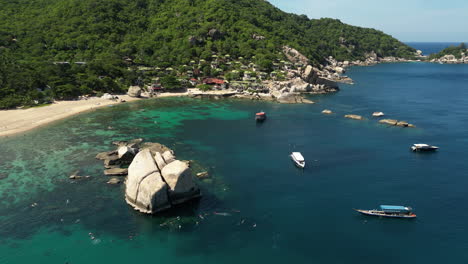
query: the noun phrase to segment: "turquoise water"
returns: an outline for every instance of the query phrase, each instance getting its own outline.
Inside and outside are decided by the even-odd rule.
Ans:
[[[315,105],[282,105],[273,103],[227,100],[214,101],[183,98],[152,100],[106,108],[71,118],[22,135],[0,139],[0,263],[132,263],[137,261],[183,263],[255,263],[259,262],[332,263],[381,263],[464,263],[468,261],[468,211],[463,209],[468,202],[466,191],[468,166],[466,160],[468,125],[468,66],[414,63],[351,68],[349,74],[357,84],[343,86],[338,94],[314,97]],[[102,175],[102,163],[94,159],[95,153],[112,148],[111,141],[138,137],[165,144],[174,149],[179,158],[197,160],[197,166],[209,171],[211,178],[200,182],[204,197],[200,200],[159,216],[144,216],[133,211],[123,200],[123,186],[110,186],[104,183],[109,179]],[[399,204],[413,206],[419,217],[414,222],[364,217],[355,213],[351,208],[373,208],[380,204]],[[370,115],[375,111],[383,111],[391,118],[408,121],[416,125],[416,130],[379,125]],[[440,152],[427,155],[409,152],[409,145],[420,142],[441,146]],[[309,166],[303,171],[296,169],[288,158],[289,152],[302,151]],[[269,119],[260,126],[253,121],[253,114],[259,110],[267,111]],[[79,169],[81,175],[92,175],[90,179],[71,181],[67,177]],[[363,114],[367,119],[363,121],[346,120],[343,114]],[[328,117],[319,113],[327,107],[337,113]],[[96,239],[90,239],[90,231]]]

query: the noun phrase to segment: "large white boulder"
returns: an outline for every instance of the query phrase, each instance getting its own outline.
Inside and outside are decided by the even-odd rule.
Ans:
[[[137,149],[131,148],[127,146],[122,146],[118,148],[118,156],[123,162],[127,162],[130,163],[133,159],[135,156],[137,152]]]
[[[157,166],[158,166],[161,171],[163,167],[164,168],[167,164],[164,159],[161,153],[160,152],[156,152],[155,157],[154,156]]]
[[[139,189],[138,196],[135,209],[139,210],[141,212],[151,214],[168,209],[171,205],[168,195],[168,185],[163,181],[159,172],[151,174],[143,179],[140,184]]]
[[[128,90],[127,94],[132,97],[140,97],[142,92],[142,89],[138,86],[131,86]]]
[[[128,175],[126,183],[126,192],[125,190],[126,201],[137,210],[146,213],[154,213],[169,208],[170,206],[167,189],[167,185],[162,178],[158,167],[149,149],[145,149],[138,153],[133,160],[128,169]]]
[[[175,159],[175,157],[172,151],[168,150],[166,151],[162,154],[162,156],[166,164],[168,164],[174,161]]]
[[[190,169],[187,163],[177,160],[176,160],[166,165],[163,169],[161,173],[163,177],[169,188],[169,197],[173,205],[174,204],[179,204],[191,199],[195,198],[200,196],[200,191],[198,187],[195,183]]]

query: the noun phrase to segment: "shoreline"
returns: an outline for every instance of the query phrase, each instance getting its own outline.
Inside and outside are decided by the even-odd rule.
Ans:
[[[107,106],[122,104],[121,102],[95,97],[86,100],[68,101],[57,101],[53,104],[42,107],[35,107],[24,109],[0,110],[0,138],[17,135],[21,133],[26,132],[75,115],[94,110]],[[119,98],[129,102],[133,102],[141,100],[183,96],[197,97],[212,96],[216,98],[220,98],[224,97],[226,91],[217,91],[193,93],[193,91],[173,93],[164,93],[160,94],[156,97],[143,97],[137,98],[126,95],[119,95]],[[232,90],[233,93],[228,96],[229,97],[240,99],[255,100],[275,101],[274,98],[258,97],[239,94]],[[314,103],[298,95],[294,95],[292,102],[277,100],[278,103]],[[371,66],[382,63],[389,63],[386,61],[381,61],[366,66]],[[365,66],[352,64],[343,68],[357,66]],[[397,63],[410,61],[395,61]],[[297,101],[297,98],[302,98],[302,100]]]
[[[17,135],[49,124],[56,121],[60,120],[79,114],[107,106],[121,104],[120,102],[96,97],[93,97],[86,100],[68,101],[58,101],[50,105],[36,108],[35,107],[24,109],[0,110],[0,138]],[[133,98],[127,95],[120,95],[119,98],[129,102],[140,100],[140,98]]]

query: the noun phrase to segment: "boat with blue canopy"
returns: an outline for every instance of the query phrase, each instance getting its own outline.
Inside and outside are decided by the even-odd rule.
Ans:
[[[404,206],[388,205],[381,205],[380,204],[379,209],[367,210],[357,209],[353,209],[360,213],[366,215],[385,217],[396,218],[416,218],[416,214],[413,213],[411,207]]]

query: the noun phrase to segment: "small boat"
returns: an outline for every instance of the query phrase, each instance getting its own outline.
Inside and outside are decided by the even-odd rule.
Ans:
[[[297,167],[298,166],[300,168],[304,168],[305,166],[305,162],[304,158],[300,152],[292,152],[290,156],[291,158]]]
[[[261,111],[263,112],[256,113],[255,119],[257,122],[261,122],[265,121],[267,117],[265,112]]]
[[[380,209],[378,211],[377,209],[369,210],[353,209],[356,211],[364,215],[376,216],[394,218],[409,218],[411,219],[416,218],[416,214],[413,213],[411,207],[402,206],[386,205],[380,205]]]
[[[415,144],[411,147],[412,151],[421,151],[419,152],[428,151],[435,151],[439,149],[440,148],[436,146],[432,146],[427,144]]]

